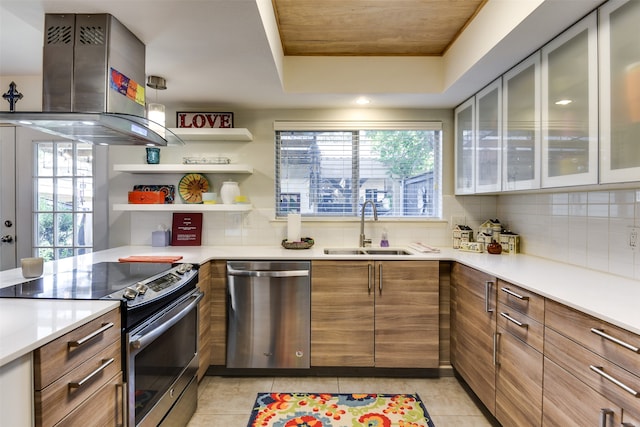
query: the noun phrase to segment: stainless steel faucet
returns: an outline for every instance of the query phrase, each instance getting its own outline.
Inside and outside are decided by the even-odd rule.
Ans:
[[[362,206],[361,217],[360,231],[359,244],[360,247],[364,247],[368,245],[371,245],[372,241],[371,239],[366,239],[364,232],[364,221],[366,205],[370,203],[372,207],[374,216],[374,220],[377,221],[378,219],[376,206],[373,200],[365,200]]]

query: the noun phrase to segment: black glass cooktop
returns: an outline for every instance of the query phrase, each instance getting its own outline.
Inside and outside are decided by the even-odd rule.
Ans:
[[[166,263],[98,263],[69,271],[43,277],[19,284],[0,289],[0,298],[12,298],[72,299],[91,300],[99,299],[119,290],[172,268],[172,264]]]

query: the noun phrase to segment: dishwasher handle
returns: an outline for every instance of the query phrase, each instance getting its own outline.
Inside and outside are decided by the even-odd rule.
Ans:
[[[227,271],[228,275],[233,276],[258,277],[305,277],[309,276],[309,270],[238,270],[227,266]]]

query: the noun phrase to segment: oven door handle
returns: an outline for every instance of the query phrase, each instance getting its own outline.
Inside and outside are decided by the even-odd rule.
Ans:
[[[174,307],[162,315],[160,318],[152,323],[156,323],[158,320],[162,320],[161,324],[157,326],[152,325],[147,328],[151,330],[148,333],[144,334],[144,329],[130,339],[129,345],[131,349],[137,351],[147,346],[170,328],[181,320],[192,310],[196,307],[198,303],[203,297],[205,294],[199,291],[194,293],[185,301],[186,305],[180,304]],[[164,316],[172,316],[168,319],[164,320]]]

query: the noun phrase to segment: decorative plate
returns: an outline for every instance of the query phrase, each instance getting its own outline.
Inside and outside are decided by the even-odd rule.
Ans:
[[[173,204],[175,199],[175,185],[134,185],[133,190],[136,191],[161,191],[164,195],[165,199],[164,204]]]
[[[209,191],[209,183],[207,179],[204,175],[197,173],[190,173],[183,176],[179,183],[178,190],[181,197],[185,203],[194,203],[192,204],[202,203],[202,193]]]

